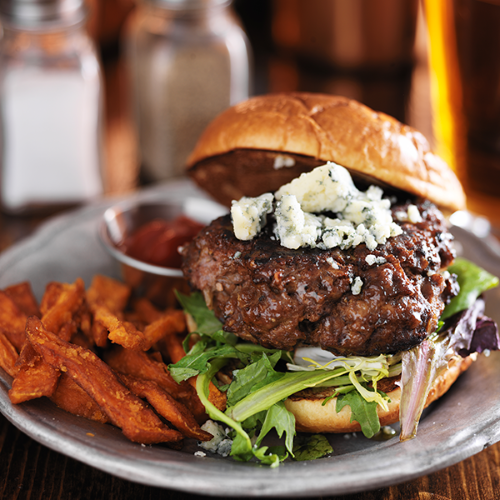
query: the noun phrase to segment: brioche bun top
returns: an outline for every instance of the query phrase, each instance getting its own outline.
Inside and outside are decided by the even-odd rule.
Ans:
[[[434,154],[424,136],[414,129],[383,113],[376,112],[354,100],[338,96],[298,92],[282,94],[271,94],[255,97],[229,108],[214,119],[201,136],[187,163],[188,172],[199,184],[223,203],[228,204],[229,197],[235,199],[244,195],[253,196],[275,190],[301,173],[330,161],[346,167],[352,174],[428,199],[440,207],[450,210],[462,209],[465,204],[465,196],[461,185],[454,173],[443,160]],[[273,162],[269,161],[266,169],[253,172],[252,161],[247,165],[240,158],[259,152],[275,154],[291,154],[300,167],[273,169]],[[224,157],[241,150],[242,154],[237,157],[239,165],[224,161]]]

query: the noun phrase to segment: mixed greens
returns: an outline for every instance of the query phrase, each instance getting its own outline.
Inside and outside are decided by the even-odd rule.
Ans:
[[[401,375],[402,382],[401,417],[401,439],[409,439],[415,435],[419,418],[432,383],[457,353],[467,354],[471,352],[498,349],[498,332],[493,321],[482,316],[485,303],[479,298],[482,293],[498,284],[498,279],[467,260],[458,259],[448,272],[457,274],[461,292],[444,309],[438,331],[417,347],[398,355],[339,358],[323,363],[306,358],[307,364],[294,362],[291,353],[242,342],[232,333],[224,332],[221,324],[207,307],[200,292],[190,296],[178,295],[181,305],[193,318],[198,328],[189,335],[197,335],[198,341],[189,350],[190,336],[185,340],[186,357],[170,367],[171,376],[179,382],[197,375],[196,390],[210,418],[229,428],[232,441],[231,456],[237,460],[247,461],[254,458],[273,467],[289,456],[299,460],[318,457],[332,452],[327,440],[314,434],[306,442],[302,436],[294,445],[295,429],[295,417],[286,408],[284,402],[288,397],[302,390],[319,387],[333,387],[333,393],[324,402],[336,396],[336,412],[348,405],[351,410],[351,420],[359,423],[365,436],[372,437],[381,430],[376,407],[387,408],[388,396],[377,389],[377,382],[383,378]],[[227,408],[225,412],[218,410],[208,399],[210,381],[227,394]],[[262,445],[263,438],[273,429],[284,439],[284,446],[270,447]],[[222,385],[217,381],[216,374],[225,367],[232,372],[231,384]]]

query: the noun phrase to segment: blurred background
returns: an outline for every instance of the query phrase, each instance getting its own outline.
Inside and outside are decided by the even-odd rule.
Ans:
[[[281,91],[309,91],[343,95],[356,99],[378,111],[383,111],[420,130],[460,175],[470,197],[470,208],[500,223],[500,29],[500,0],[277,0],[80,0],[89,8],[84,31],[94,43],[102,74],[102,139],[101,174],[103,195],[125,194],[139,186],[183,175],[183,164],[201,131],[218,112],[248,96]],[[44,204],[27,200],[19,213]],[[17,0],[22,3],[66,2],[70,0]],[[7,31],[10,20],[3,7],[2,22]],[[16,0],[2,0],[0,4],[13,4]],[[10,126],[3,117],[3,130]],[[6,171],[4,152],[3,179]]]
[[[250,95],[287,91],[309,91],[343,95],[359,100],[376,110],[383,111],[419,129],[432,141],[426,33],[422,12],[418,0],[349,0],[235,0],[229,5],[248,38],[250,50]],[[115,123],[108,123],[108,164],[132,162],[137,153],[131,150],[139,145],[133,139],[138,123],[123,118],[133,115],[133,100],[126,48],[139,8],[133,0],[91,0],[92,6],[88,28],[98,45],[104,68],[106,85],[107,116]],[[121,190],[143,178],[117,170],[109,172],[107,180],[108,191]],[[124,130],[128,123],[134,130]]]

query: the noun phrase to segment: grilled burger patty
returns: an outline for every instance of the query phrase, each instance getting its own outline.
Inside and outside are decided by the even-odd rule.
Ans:
[[[415,346],[436,329],[439,317],[446,303],[457,293],[458,287],[454,277],[442,272],[453,260],[452,236],[447,230],[442,214],[430,201],[417,204],[423,220],[418,223],[398,222],[404,233],[369,251],[365,244],[345,250],[337,248],[326,250],[304,248],[293,250],[282,247],[272,234],[272,220],[261,233],[251,241],[239,241],[234,235],[230,215],[217,219],[199,233],[192,243],[182,249],[184,273],[192,287],[203,292],[207,304],[223,323],[225,329],[248,341],[257,342],[266,347],[291,350],[299,344],[318,346],[339,355],[372,355],[397,352]],[[396,204],[392,206],[393,218],[397,223],[396,213],[407,212],[408,204]]]

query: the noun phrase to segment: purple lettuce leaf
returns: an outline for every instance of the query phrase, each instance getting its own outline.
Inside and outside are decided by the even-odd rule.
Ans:
[[[450,339],[449,347],[456,353],[460,354],[464,358],[475,352],[480,353],[487,351],[500,350],[500,339],[496,323],[490,318],[483,315],[485,305],[484,301],[480,296],[469,309],[455,314],[447,320],[442,328],[439,332],[440,336],[448,335]]]
[[[455,314],[446,320],[444,325],[439,332],[440,337],[449,336],[450,340],[449,347],[456,353],[462,350],[469,350],[471,345],[478,317],[484,314],[485,303],[482,298],[478,298],[468,309]]]
[[[405,441],[414,438],[417,432],[418,423],[433,382],[437,376],[437,369],[445,364],[442,359],[443,355],[446,351],[446,347],[442,343],[438,344],[427,339],[416,347],[404,352],[402,358],[401,391],[400,409],[399,413],[401,430],[400,435],[400,441]]]
[[[437,335],[424,341],[418,346],[403,353],[402,360],[401,394],[400,409],[400,422],[401,426],[400,441],[411,439],[416,435],[419,420],[431,387],[437,378],[447,366],[452,357],[458,354],[465,357],[475,352],[479,353],[500,349],[500,340],[497,326],[493,320],[484,316],[484,300],[480,297],[469,309],[459,312],[448,318]]]
[[[476,327],[473,333],[472,340],[468,349],[462,349],[457,352],[463,357],[466,357],[474,352],[481,353],[496,350],[500,350],[500,339],[497,324],[490,318],[481,315],[476,322]]]

